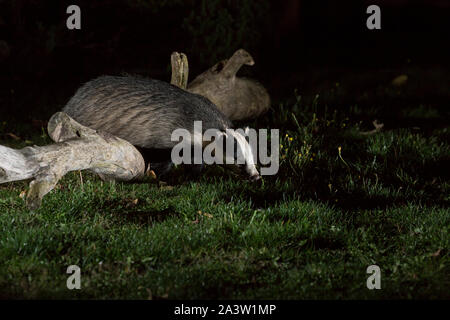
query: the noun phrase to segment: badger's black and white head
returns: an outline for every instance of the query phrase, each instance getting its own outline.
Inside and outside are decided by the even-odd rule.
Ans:
[[[255,181],[260,180],[260,175],[256,167],[256,163],[254,155],[254,151],[252,147],[247,139],[249,130],[248,127],[243,130],[241,129],[236,130],[228,129],[224,132],[222,132],[224,139],[224,162],[227,164],[232,164],[237,166],[243,169],[250,180]],[[233,148],[231,153],[230,148]]]

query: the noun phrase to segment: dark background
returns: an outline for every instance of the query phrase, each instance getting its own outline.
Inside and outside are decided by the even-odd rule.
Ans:
[[[254,0],[174,0],[170,1],[140,0],[116,1],[0,0],[0,119],[12,127],[18,123],[45,120],[54,112],[60,109],[82,83],[102,74],[130,73],[170,81],[170,54],[174,51],[185,52],[189,58],[190,80],[220,60],[230,56],[236,49],[246,48],[256,60],[255,66],[243,68],[240,73],[257,79],[265,85],[273,98],[273,108],[296,90],[307,97],[331,89],[337,82],[346,85],[347,94],[333,104],[361,103],[362,95],[379,90],[379,85],[388,84],[396,75],[407,74],[415,83],[414,90],[395,103],[403,107],[413,100],[415,104],[443,105],[450,101],[448,92],[450,47],[448,34],[450,6],[448,1],[433,0],[413,1],[398,1]],[[371,4],[380,5],[382,14],[382,30],[367,30],[366,25],[366,7]],[[72,3],[81,7],[81,30],[66,29],[67,8]],[[376,98],[380,95],[374,95],[372,102],[377,104]]]

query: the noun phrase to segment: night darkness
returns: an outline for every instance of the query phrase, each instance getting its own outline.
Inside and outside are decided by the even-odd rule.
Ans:
[[[450,1],[440,0],[329,1],[325,0],[130,0],[118,1],[0,0],[0,205],[0,298],[36,299],[295,299],[449,299],[450,174],[445,169],[450,165]],[[156,174],[143,183],[105,183],[91,172],[77,170],[64,176],[45,197],[36,215],[26,208],[28,183],[3,181],[2,151],[54,143],[46,132],[50,116],[61,110],[82,84],[102,75],[134,75],[171,82],[171,53],[184,52],[189,60],[189,81],[220,61],[231,57],[241,47],[250,53],[256,64],[242,67],[236,75],[257,80],[270,94],[270,109],[258,117],[233,122],[238,127],[279,129],[279,171],[252,184],[225,166],[208,165],[199,173],[187,166],[176,166],[167,177]],[[81,291],[66,289],[67,265],[81,266],[83,283]],[[66,7],[75,4],[81,8],[81,30],[68,30]],[[367,267],[372,265],[381,266],[382,290],[366,287]],[[369,30],[366,26],[368,5],[381,7],[381,30]]]
[[[371,73],[375,77],[392,77],[406,68],[416,67],[444,73],[448,69],[449,45],[448,37],[449,21],[449,7],[445,1],[378,1],[382,8],[382,30],[370,31],[365,27],[367,1],[263,1],[259,3],[248,1],[243,5],[236,1],[211,1],[202,12],[202,1],[78,1],[82,15],[82,30],[68,30],[65,25],[68,15],[65,10],[71,1],[0,1],[0,38],[2,45],[0,65],[2,89],[1,100],[2,113],[44,119],[64,104],[80,83],[102,74],[136,73],[165,81],[170,78],[169,59],[173,51],[185,52],[189,59],[192,78],[216,62],[229,56],[240,47],[245,48],[255,57],[256,65],[252,68],[243,68],[243,72],[253,76],[265,84],[275,98],[292,92],[294,88],[307,92],[315,91],[327,81],[336,81],[353,72]],[[221,28],[214,26],[221,23]]]

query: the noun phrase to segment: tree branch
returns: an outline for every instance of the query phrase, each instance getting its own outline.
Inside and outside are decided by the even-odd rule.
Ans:
[[[171,64],[172,70],[171,81],[170,83],[179,87],[182,89],[186,90],[188,79],[189,70],[188,65],[188,61],[186,55],[183,53],[173,52],[171,56]]]
[[[144,160],[138,150],[128,142],[124,140],[106,133],[100,132],[81,125],[64,113],[60,112],[52,116],[48,125],[49,136],[57,143],[41,147],[35,146],[17,150],[0,145],[0,183],[22,180],[32,178],[26,200],[26,204],[30,210],[35,210],[40,207],[42,198],[53,189],[59,180],[68,172],[78,170],[89,170],[99,174],[102,179],[125,181],[142,178],[145,171],[145,165]]]

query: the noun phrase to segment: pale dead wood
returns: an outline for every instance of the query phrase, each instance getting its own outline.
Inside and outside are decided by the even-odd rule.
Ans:
[[[238,77],[236,75],[239,69],[244,65],[254,66],[254,61],[251,55],[243,49],[239,49],[233,54],[231,58],[221,61],[195,78],[187,87],[187,91],[201,95],[207,98],[217,106],[219,110],[232,120],[242,120],[255,118],[264,113],[270,108],[270,96],[264,87],[256,81],[251,79]]]
[[[369,131],[361,132],[360,133],[360,134],[365,135],[370,135],[375,134],[379,132],[383,129],[384,125],[383,123],[379,123],[378,120],[375,120],[371,123],[374,125],[374,129]]]
[[[186,90],[188,79],[189,72],[187,56],[183,53],[173,52],[171,56],[171,68],[172,70],[171,81],[170,83],[181,88],[182,89]]]
[[[172,53],[171,58],[171,67],[172,71],[171,80],[171,84],[175,85],[192,93],[198,94],[207,98],[216,105],[219,110],[232,120],[242,120],[255,118],[264,113],[270,108],[270,97],[265,88],[258,82],[252,79],[236,77],[236,74],[243,65],[254,66],[254,60],[248,52],[240,48],[234,53],[232,57],[221,61],[195,78],[191,83],[187,84],[189,75],[188,60],[185,54],[176,52]]]
[[[30,210],[35,210],[40,207],[42,198],[55,187],[58,181],[68,172],[78,170],[90,170],[100,175],[105,180],[113,180],[126,181],[143,178],[145,170],[144,160],[138,150],[128,142],[124,140],[106,133],[100,132],[81,125],[64,113],[58,111],[50,120],[48,124],[48,130],[50,137],[57,143],[41,147],[35,146],[17,150],[0,145],[0,183],[28,179],[32,178],[26,200],[26,204]]]

